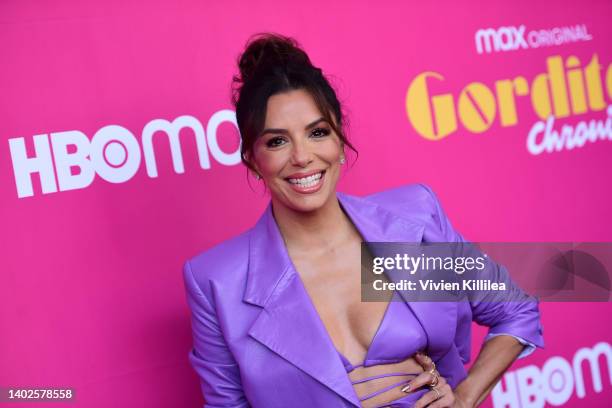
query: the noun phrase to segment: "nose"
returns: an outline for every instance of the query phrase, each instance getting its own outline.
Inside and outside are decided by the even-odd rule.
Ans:
[[[313,161],[313,154],[310,150],[305,142],[301,141],[297,141],[293,143],[291,155],[291,164],[297,166],[301,167],[305,167]]]

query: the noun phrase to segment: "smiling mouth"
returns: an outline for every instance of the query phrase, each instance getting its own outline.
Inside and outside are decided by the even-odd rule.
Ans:
[[[293,186],[297,188],[304,189],[310,189],[320,184],[322,180],[325,173],[325,169],[319,172],[306,177],[296,178],[286,178],[285,180]]]

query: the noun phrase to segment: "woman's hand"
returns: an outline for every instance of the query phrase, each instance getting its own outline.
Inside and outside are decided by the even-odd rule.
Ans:
[[[414,357],[417,362],[426,370],[410,381],[408,385],[401,390],[412,391],[423,386],[431,387],[431,391],[425,394],[415,403],[414,408],[473,408],[456,396],[444,377],[440,376],[439,372],[435,368],[435,363],[427,356],[421,353],[417,353]]]

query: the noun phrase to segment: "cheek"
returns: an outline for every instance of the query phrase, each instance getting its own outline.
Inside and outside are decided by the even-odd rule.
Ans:
[[[326,145],[321,149],[321,154],[326,160],[330,162],[334,162],[338,161],[340,156],[341,156],[342,150],[337,142],[333,140],[328,141],[330,142],[324,144]]]
[[[267,151],[263,151],[258,154],[258,158],[257,163],[262,175],[266,175],[273,176],[283,169],[286,160],[283,153],[279,151],[273,152]]]

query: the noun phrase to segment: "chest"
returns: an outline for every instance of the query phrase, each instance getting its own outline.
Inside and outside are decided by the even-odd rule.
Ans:
[[[362,255],[360,240],[355,241],[330,251],[305,257],[296,257],[293,261],[311,300],[328,333],[337,349],[350,359],[355,361],[363,359],[384,317],[388,305],[387,301],[367,302],[361,302],[361,295],[362,285],[367,284],[362,281],[361,259]],[[366,252],[363,256],[369,256]]]

